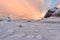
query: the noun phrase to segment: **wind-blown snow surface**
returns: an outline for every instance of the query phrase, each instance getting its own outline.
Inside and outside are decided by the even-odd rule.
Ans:
[[[2,18],[4,19],[0,18],[0,40],[60,40],[60,18],[58,17],[49,17],[51,18],[44,19],[40,21],[39,20],[37,21],[30,20],[32,21],[28,20],[18,20],[20,21],[13,20],[9,20],[6,18]]]

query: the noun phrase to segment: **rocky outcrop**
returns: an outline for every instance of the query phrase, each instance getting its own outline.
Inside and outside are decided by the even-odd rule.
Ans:
[[[60,8],[55,7],[50,9],[49,9],[45,16],[44,17],[44,18],[48,18],[52,16],[56,17],[60,17]]]

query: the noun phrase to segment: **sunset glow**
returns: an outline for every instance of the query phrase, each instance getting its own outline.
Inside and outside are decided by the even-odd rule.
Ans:
[[[34,4],[31,2],[27,0],[0,0],[0,18],[1,16],[8,17],[8,16],[11,17],[12,19],[34,19],[34,20],[37,20],[43,18],[47,11],[47,9],[45,9],[44,1],[43,0],[40,0],[36,2],[37,4]],[[38,8],[38,5],[37,5],[38,3],[40,3],[39,5],[40,5],[40,8]],[[36,0],[35,0],[36,1]],[[41,2],[41,3],[40,2]]]

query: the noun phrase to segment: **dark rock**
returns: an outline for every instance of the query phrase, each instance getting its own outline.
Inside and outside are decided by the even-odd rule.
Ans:
[[[31,20],[26,21],[29,22],[31,22]]]
[[[11,20],[11,18],[9,16],[7,21],[10,22]]]
[[[24,27],[21,25],[19,25],[19,27]]]
[[[0,19],[0,21],[3,21],[3,19]]]
[[[9,22],[12,20],[7,20]]]
[[[52,16],[55,11],[48,10],[48,11],[44,17],[44,18],[48,18],[48,17]]]
[[[44,17],[44,18],[48,18],[51,17],[58,8],[56,7],[53,8],[48,10],[48,11]]]
[[[54,15],[57,17],[60,17],[60,13],[58,13]]]

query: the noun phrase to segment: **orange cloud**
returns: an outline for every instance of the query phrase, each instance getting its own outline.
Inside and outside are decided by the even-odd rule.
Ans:
[[[41,17],[45,17],[44,16],[46,12],[46,11],[43,6],[44,6],[43,1],[40,1],[41,3],[40,11],[36,6],[38,5],[35,5],[27,0],[0,0],[0,16],[8,17],[6,16],[8,16],[12,18],[13,19],[32,19],[37,20],[43,18]]]

